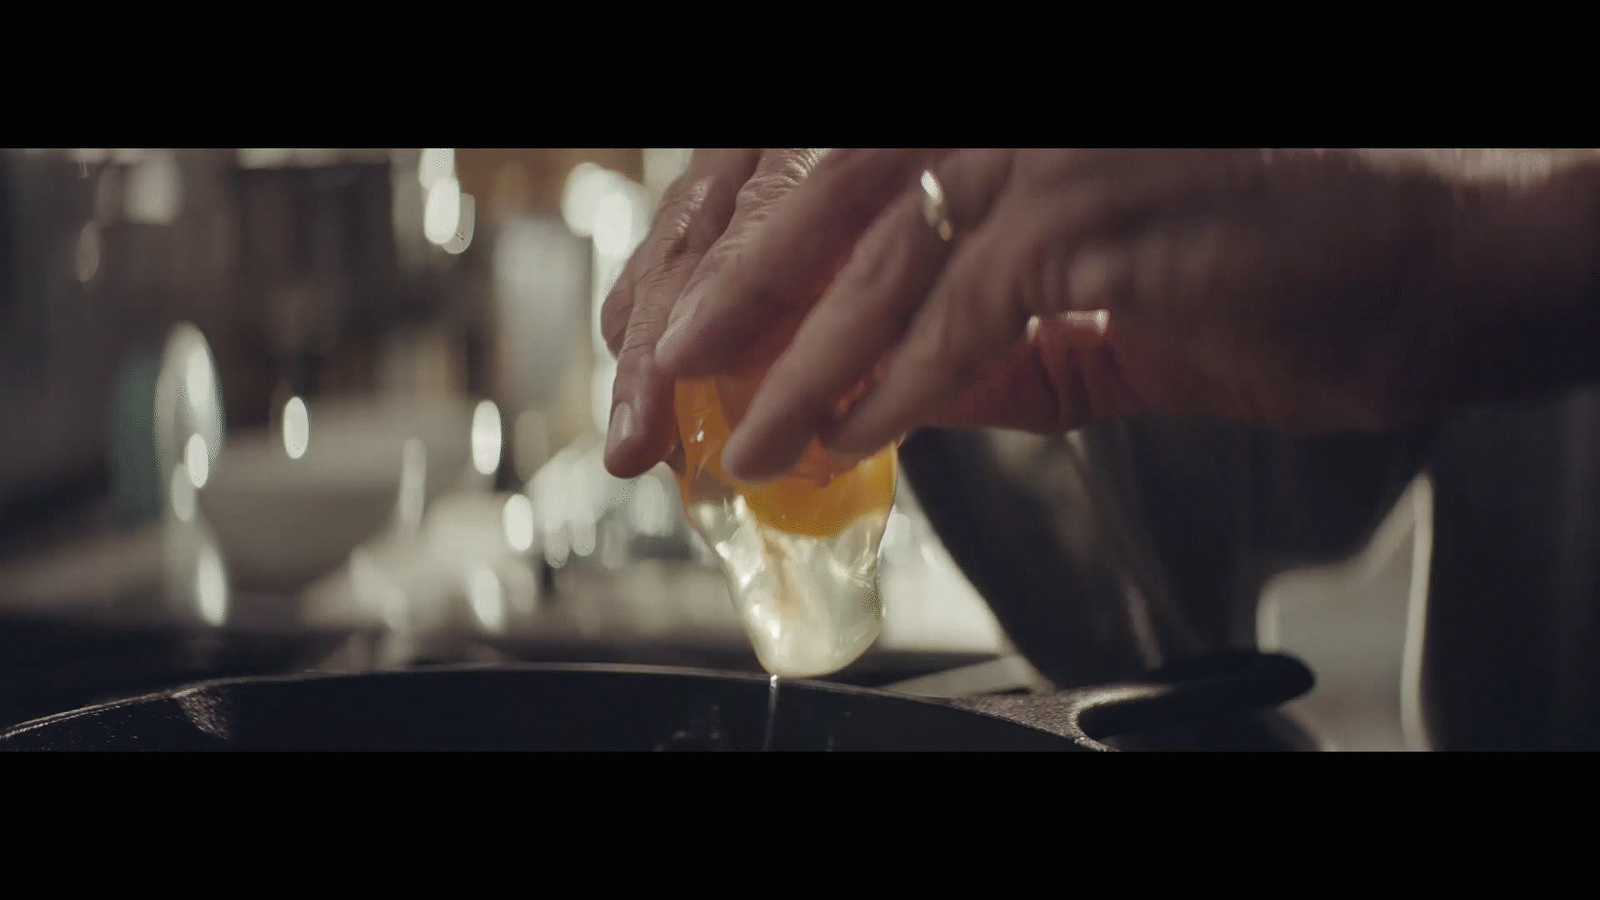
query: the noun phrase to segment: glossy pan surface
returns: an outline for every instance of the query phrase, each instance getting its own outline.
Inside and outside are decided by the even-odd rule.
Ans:
[[[314,674],[212,681],[36,720],[0,734],[0,750],[327,751],[577,751],[761,750],[767,743],[770,683],[762,676],[683,669],[575,664],[439,668],[348,675]],[[779,751],[885,751],[1104,750],[1097,738],[1202,716],[1276,705],[1310,689],[1311,675],[1301,664],[1285,657],[1247,654],[1196,670],[1131,683],[1041,695],[938,702],[820,682],[782,681],[772,722],[770,748]]]

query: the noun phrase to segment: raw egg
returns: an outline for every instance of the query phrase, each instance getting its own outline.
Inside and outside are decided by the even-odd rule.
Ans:
[[[816,677],[836,672],[858,659],[881,633],[882,607],[877,585],[877,552],[894,502],[898,458],[893,446],[853,466],[842,466],[814,441],[787,475],[761,485],[737,485],[721,467],[721,454],[729,436],[729,408],[742,411],[759,382],[748,377],[679,381],[674,396],[686,471],[678,478],[685,510],[692,524],[718,555],[733,600],[762,665],[772,674],[787,677]]]

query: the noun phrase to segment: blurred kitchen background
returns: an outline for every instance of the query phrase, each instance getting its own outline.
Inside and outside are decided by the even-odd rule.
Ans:
[[[101,700],[206,677],[315,669],[398,667],[434,662],[584,660],[758,669],[710,556],[686,525],[665,470],[628,483],[609,477],[600,458],[613,366],[597,330],[599,304],[620,267],[646,233],[658,196],[687,162],[688,150],[78,150],[4,150],[0,165],[0,726]],[[1260,643],[1296,652],[1318,671],[1319,688],[1295,713],[1324,745],[1352,749],[1420,748],[1420,732],[1406,723],[1407,643],[1416,639],[1426,572],[1427,482],[1417,481],[1356,559],[1274,579],[1258,612]],[[1029,689],[1040,681],[930,526],[905,483],[883,547],[884,638],[839,680],[931,694]]]

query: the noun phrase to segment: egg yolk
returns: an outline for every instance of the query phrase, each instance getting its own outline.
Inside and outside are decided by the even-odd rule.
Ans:
[[[737,485],[722,468],[721,454],[729,436],[723,393],[716,380],[680,381],[676,387],[676,407],[687,472],[679,481],[687,500],[695,473],[705,472],[741,495],[754,516],[764,524],[789,534],[831,540],[858,518],[875,513],[886,513],[893,504],[897,469],[896,453],[892,447],[850,468],[837,464],[814,440],[790,473],[774,481],[757,485]],[[748,395],[747,385],[728,385],[729,390]]]

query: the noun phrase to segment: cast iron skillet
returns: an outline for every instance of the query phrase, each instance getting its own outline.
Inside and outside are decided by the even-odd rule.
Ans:
[[[519,751],[761,750],[765,741],[770,682],[762,676],[667,668],[567,664],[481,667],[450,667],[355,675],[305,675],[218,680],[36,720],[0,734],[0,750]],[[1289,657],[1247,653],[1227,655],[1158,674],[1148,680],[1034,696],[999,696],[964,701],[928,701],[872,690],[816,682],[784,681],[780,687],[770,749],[793,751],[889,751],[1108,750],[1102,738],[1275,706],[1309,691],[1313,676],[1301,663]]]

